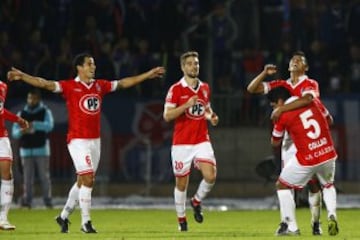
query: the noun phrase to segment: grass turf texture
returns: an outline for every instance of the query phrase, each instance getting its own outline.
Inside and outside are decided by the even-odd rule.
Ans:
[[[360,209],[338,210],[339,225],[340,231],[339,235],[334,237],[328,236],[327,229],[326,212],[322,211],[322,227],[324,232],[322,237],[316,237],[311,235],[310,221],[310,214],[308,209],[305,208],[297,210],[297,216],[299,227],[301,231],[301,237],[275,237],[274,235],[279,223],[279,212],[269,210],[247,211],[227,211],[223,212],[215,211],[204,211],[204,222],[200,225],[193,220],[192,212],[187,212],[189,232],[179,232],[177,229],[177,223],[175,212],[170,210],[120,210],[116,209],[98,210],[92,210],[92,215],[93,223],[99,233],[97,234],[85,234],[80,231],[80,215],[79,210],[73,213],[70,219],[72,224],[69,227],[71,233],[65,234],[61,234],[54,218],[59,213],[60,209],[50,210],[40,210],[12,209],[10,213],[9,218],[13,224],[17,227],[15,231],[4,231],[0,230],[0,239],[52,240],[65,239],[99,239],[103,240],[124,239],[227,239],[277,239],[281,238],[310,239],[360,239],[360,225],[357,219],[360,213]]]

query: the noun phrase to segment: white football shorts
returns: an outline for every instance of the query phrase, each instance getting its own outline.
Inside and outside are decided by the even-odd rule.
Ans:
[[[68,149],[71,157],[73,161],[76,172],[79,175],[83,175],[89,173],[95,173],[98,167],[100,159],[100,154],[101,150],[100,143],[100,138],[95,139],[72,139],[68,144]]]
[[[0,161],[12,161],[13,159],[13,155],[10,142],[8,137],[0,137]]]
[[[301,165],[298,161],[296,156],[293,156],[293,158],[289,159],[282,170],[279,177],[279,181],[283,184],[291,188],[296,189],[302,189],[315,174],[318,178],[321,185],[325,187],[333,184],[334,180],[335,170],[335,158],[322,163],[312,166],[307,166]]]
[[[171,150],[172,162],[173,172],[176,177],[182,177],[190,174],[191,169],[191,165],[193,162],[195,168],[199,169],[198,164],[201,162],[208,163],[216,166],[216,161],[213,148],[210,142],[204,142],[199,144],[191,145],[173,145]]]

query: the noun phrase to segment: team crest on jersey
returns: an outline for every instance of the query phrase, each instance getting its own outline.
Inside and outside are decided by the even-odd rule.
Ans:
[[[202,99],[198,99],[195,105],[194,105],[186,110],[186,116],[192,119],[198,120],[203,118],[205,113],[205,108],[206,104],[205,103]]]
[[[205,97],[206,100],[208,98],[208,94],[206,90],[201,91],[203,92],[203,96]]]
[[[100,92],[101,91],[101,87],[97,82],[95,86],[97,91]]]
[[[100,109],[101,101],[98,95],[96,94],[86,94],[80,99],[79,104],[80,109],[85,113],[93,115],[99,113]]]

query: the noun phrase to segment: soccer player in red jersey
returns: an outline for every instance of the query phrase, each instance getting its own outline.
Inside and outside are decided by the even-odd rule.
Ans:
[[[10,142],[8,137],[8,133],[5,124],[5,120],[13,122],[17,122],[20,126],[22,130],[26,130],[29,126],[28,122],[22,118],[10,112],[4,108],[7,91],[7,86],[4,82],[0,81],[0,172],[1,178],[0,197],[1,201],[0,220],[0,230],[14,230],[15,226],[11,224],[8,220],[8,214],[13,197],[14,187],[12,172],[12,168],[13,156]]]
[[[329,124],[332,124],[333,120],[327,109],[325,107],[320,100],[320,95],[318,83],[314,80],[309,78],[306,74],[308,67],[307,61],[304,53],[300,51],[296,51],[293,55],[289,63],[290,78],[286,80],[279,79],[266,82],[263,80],[269,75],[274,75],[277,71],[276,66],[271,64],[265,65],[264,70],[249,83],[247,90],[251,93],[258,93],[266,94],[273,89],[280,87],[286,88],[292,96],[296,96],[299,98],[290,103],[276,107],[272,113],[271,119],[275,120],[284,112],[306,106],[313,102],[319,107],[328,120]],[[309,191],[308,199],[311,212],[311,222],[313,235],[321,235],[322,231],[320,225],[320,217],[322,197],[317,179],[315,178],[308,183]],[[285,133],[281,150],[281,157],[285,165],[288,158],[297,151],[291,140]]]
[[[208,120],[214,126],[218,125],[219,118],[213,111],[210,104],[210,98],[211,92],[208,84],[198,79],[199,71],[199,57],[197,52],[190,51],[181,55],[180,60],[181,68],[184,75],[181,79],[170,87],[167,94],[164,107],[164,119],[168,122],[174,120],[175,123],[174,128],[171,153],[173,170],[176,180],[176,185],[174,191],[174,196],[175,206],[179,224],[179,231],[188,231],[185,209],[188,183],[192,162],[195,167],[201,171],[203,178],[195,194],[191,199],[190,203],[193,209],[195,220],[200,223],[203,222],[203,216],[201,208],[201,202],[210,191],[215,183],[216,177],[216,161],[210,140],[208,130]]]
[[[86,233],[95,233],[97,232],[92,225],[90,216],[91,200],[91,195],[93,187],[95,174],[100,160],[100,115],[103,96],[109,93],[120,89],[129,88],[146,80],[161,77],[165,71],[163,67],[156,67],[142,74],[114,81],[110,81],[102,79],[94,79],[96,67],[94,59],[91,55],[86,53],[77,55],[74,60],[74,66],[78,75],[73,79],[57,81],[48,80],[38,77],[32,76],[14,68],[8,72],[8,76],[9,80],[22,80],[31,85],[57,93],[61,93],[65,100],[68,111],[69,119],[69,127],[67,137],[68,149],[73,161],[77,175],[77,181],[72,187],[69,193],[68,199],[61,213],[56,219],[61,228],[61,232],[68,233],[69,216],[73,211],[78,202],[80,206],[82,223],[81,230]]]
[[[295,216],[295,202],[290,189],[301,189],[315,175],[317,176],[323,189],[324,201],[326,205],[328,213],[328,231],[329,235],[338,235],[338,228],[336,210],[336,191],[334,186],[335,166],[335,162],[337,156],[327,120],[314,101],[307,106],[283,113],[273,127],[271,143],[275,146],[279,146],[286,130],[288,132],[296,147],[297,151],[295,155],[289,159],[282,170],[276,183],[278,196],[280,204],[281,220],[280,226],[276,232],[277,235],[300,235]],[[272,91],[270,98],[271,105],[276,108],[292,101],[298,97],[291,97],[288,91],[283,88],[279,88]]]

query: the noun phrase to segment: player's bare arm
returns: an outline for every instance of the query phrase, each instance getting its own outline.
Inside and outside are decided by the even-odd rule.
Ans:
[[[156,67],[148,71],[138,75],[130,77],[128,77],[118,80],[117,90],[118,89],[122,89],[129,88],[138,84],[148,79],[151,79],[160,78],[164,75],[165,71],[164,67]]]
[[[21,80],[31,85],[36,87],[45,89],[50,91],[54,91],[56,87],[55,82],[56,81],[47,80],[43,78],[30,75],[19,70],[19,69],[12,67],[12,68],[9,72],[8,70],[7,76],[8,80],[12,81],[17,80]]]
[[[247,88],[248,92],[253,94],[258,93],[264,93],[264,88],[262,83],[265,78],[269,75],[272,75],[276,73],[277,71],[277,69],[275,65],[271,64],[268,64],[264,66],[264,70],[252,80],[249,84]]]
[[[276,121],[277,121],[280,116],[283,112],[285,112],[300,108],[308,105],[312,102],[313,98],[314,97],[310,94],[305,94],[305,95],[300,98],[299,98],[294,101],[278,107],[274,109],[271,115],[271,120]]]
[[[166,107],[163,114],[163,117],[166,122],[169,122],[175,119],[184,113],[186,110],[187,109],[195,105],[197,101],[198,97],[198,96],[195,95],[190,98],[189,98],[187,102],[177,107]]]

